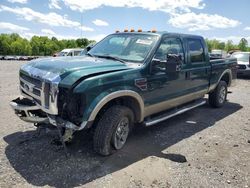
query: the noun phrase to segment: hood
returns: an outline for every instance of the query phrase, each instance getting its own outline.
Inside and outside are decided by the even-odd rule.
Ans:
[[[61,57],[47,58],[39,59],[32,61],[26,65],[22,66],[20,71],[33,77],[41,79],[50,81],[59,82],[64,85],[70,85],[82,77],[93,74],[109,72],[123,70],[131,69],[133,67],[129,64],[124,64],[118,61],[111,60],[102,58],[98,58],[85,56],[79,56],[77,57]]]
[[[75,57],[64,57],[44,58],[35,60],[29,63],[28,65],[33,67],[44,71],[48,71],[54,73],[64,74],[66,72],[70,71],[74,71],[84,69],[93,69],[102,67],[108,68],[106,69],[113,68],[124,68],[128,67],[126,65],[122,63],[117,61],[104,59],[91,57],[85,56],[79,56]]]

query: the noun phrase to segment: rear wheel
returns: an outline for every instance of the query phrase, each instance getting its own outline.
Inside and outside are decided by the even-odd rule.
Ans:
[[[132,110],[127,107],[118,105],[115,105],[110,108],[105,112],[104,113],[99,121],[95,130],[94,137],[94,150],[98,153],[102,155],[109,155],[116,151],[117,150],[121,149],[125,144],[128,137],[129,133],[132,129],[134,121],[134,115],[132,111]]]
[[[227,83],[224,81],[220,81],[218,85],[217,86],[214,91],[212,91],[209,95],[209,104],[213,107],[218,108],[223,106],[226,100],[227,96]]]

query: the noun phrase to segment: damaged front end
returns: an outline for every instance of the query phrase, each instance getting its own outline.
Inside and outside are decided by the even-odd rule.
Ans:
[[[38,127],[43,126],[47,128],[49,124],[53,126],[53,125],[57,127],[60,133],[61,140],[64,142],[69,142],[72,140],[74,131],[77,127],[69,122],[63,120],[59,118],[55,119],[56,116],[49,115],[41,110],[39,106],[37,106],[35,102],[31,100],[26,98],[22,98],[18,97],[10,102],[10,106],[12,107],[15,112],[16,115],[22,120],[26,122],[33,123]]]
[[[63,102],[58,100],[59,94],[59,90],[58,86],[60,81],[60,75],[45,71],[37,69],[33,67],[29,66],[25,66],[21,68],[19,77],[20,81],[20,90],[22,97],[17,98],[11,101],[10,104],[16,115],[22,120],[26,122],[33,123],[35,126],[40,128],[43,127],[56,127],[62,132],[62,140],[65,142],[69,142],[72,138],[75,130],[80,129],[76,125],[60,118],[62,112],[58,108],[58,101]]]
[[[15,112],[16,115],[22,120],[27,122],[36,124],[43,123],[49,123],[49,118],[48,118],[46,113],[41,110],[39,106],[36,105],[36,103],[29,99],[25,98],[20,98],[20,97],[15,99],[10,102],[10,106],[12,107]]]
[[[21,68],[19,73],[20,91],[23,98],[18,98],[10,102],[10,105],[14,110],[17,116],[24,121],[36,124],[43,123],[49,123],[49,119],[46,114],[50,114],[57,115],[58,113],[57,103],[58,91],[58,85],[60,81],[60,75],[35,68],[27,64]]]

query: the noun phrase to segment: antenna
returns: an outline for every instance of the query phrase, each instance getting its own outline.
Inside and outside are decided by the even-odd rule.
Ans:
[[[81,17],[81,29],[80,27],[81,33],[81,39],[82,37],[82,13],[80,11]]]

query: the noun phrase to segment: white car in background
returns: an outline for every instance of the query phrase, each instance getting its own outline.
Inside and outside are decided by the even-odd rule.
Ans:
[[[237,59],[238,69],[237,74],[240,75],[246,76],[250,76],[250,52],[235,52],[232,54],[232,58],[233,57]]]
[[[58,57],[63,56],[80,56],[81,54],[84,50],[83,48],[74,48],[72,49],[65,49],[58,53],[57,56],[60,56]]]
[[[218,59],[227,58],[228,56],[227,52],[223,50],[219,50],[215,49],[211,51],[210,56],[211,58]]]

